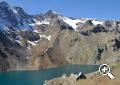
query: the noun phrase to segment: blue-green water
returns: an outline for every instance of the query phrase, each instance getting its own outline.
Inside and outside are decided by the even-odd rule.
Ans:
[[[0,85],[43,85],[43,83],[46,79],[47,80],[58,77],[62,76],[62,74],[66,74],[68,75],[72,73],[79,72],[80,72],[80,71],[84,73],[88,73],[96,71],[98,71],[99,66],[97,65],[65,65],[67,66],[63,66],[54,68],[44,69],[45,70],[32,71],[20,71],[4,72],[0,73]]]

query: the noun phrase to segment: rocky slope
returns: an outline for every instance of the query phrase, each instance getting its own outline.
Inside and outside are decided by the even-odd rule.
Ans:
[[[44,14],[32,15],[25,13],[23,9],[19,7],[12,7],[7,4],[9,3],[4,2],[0,2],[0,71],[19,70],[35,70],[50,67],[63,65],[68,64],[89,64],[112,63],[119,62],[120,60],[120,51],[119,53],[120,47],[120,22],[118,21],[110,20],[104,21],[93,19],[80,18],[80,19],[66,17],[56,13],[52,11],[51,10]]]

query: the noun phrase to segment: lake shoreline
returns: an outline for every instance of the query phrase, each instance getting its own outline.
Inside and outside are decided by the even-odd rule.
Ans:
[[[0,73],[7,72],[21,72],[19,71],[23,72],[26,72],[37,71],[49,69],[53,68],[57,68],[66,66],[71,65],[93,65],[98,66],[100,64],[67,64],[65,65],[61,65],[57,66],[49,67],[38,69],[23,69],[15,70],[17,69],[12,70],[2,71]]]

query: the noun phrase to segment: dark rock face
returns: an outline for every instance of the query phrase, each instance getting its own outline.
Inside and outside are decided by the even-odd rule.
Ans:
[[[24,39],[31,41],[36,41],[40,39],[40,38],[39,34],[32,31],[28,31],[30,30],[26,31],[21,31],[20,34]]]
[[[8,8],[10,8],[8,4],[5,2],[1,2],[0,5],[0,17],[1,15],[0,19],[0,23],[5,23],[5,21],[10,23],[6,23],[6,24],[15,26],[17,23],[18,23],[15,15],[11,9]],[[1,22],[1,20],[2,20],[2,21]]]
[[[12,43],[2,31],[0,29],[0,34],[1,38],[0,36],[0,42],[5,46],[13,44]]]
[[[94,33],[105,32],[106,32],[105,28],[103,26],[99,25],[96,26],[92,29],[94,30],[90,30]]]
[[[114,49],[112,50],[116,50],[120,49],[120,40],[116,39],[113,41],[115,42],[113,46]]]
[[[104,48],[98,48],[95,55],[95,64],[96,62],[96,61],[100,61],[102,56],[103,51],[104,53]]]
[[[68,26],[68,27],[63,25],[59,28],[61,28],[61,30],[66,30],[66,29],[70,30],[74,30],[72,27]]]

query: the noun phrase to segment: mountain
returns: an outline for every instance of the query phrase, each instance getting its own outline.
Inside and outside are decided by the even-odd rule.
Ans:
[[[91,64],[110,63],[119,62],[120,60],[120,52],[119,54],[120,46],[120,23],[119,21],[109,20],[104,21],[102,20],[83,18],[79,18],[79,19],[67,17],[59,14],[51,10],[47,12],[44,14],[30,15],[25,12],[22,8],[18,7],[11,7],[7,2],[3,1],[4,2],[0,2],[0,71],[22,70],[35,70],[50,67],[63,65],[68,64]]]

